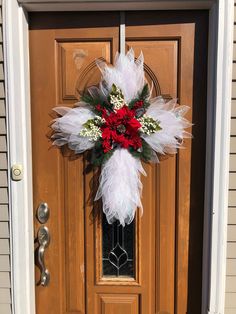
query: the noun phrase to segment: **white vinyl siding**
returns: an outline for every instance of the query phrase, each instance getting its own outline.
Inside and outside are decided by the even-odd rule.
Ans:
[[[8,185],[8,177],[7,154],[7,147],[6,124],[6,115],[5,100],[4,77],[4,68],[2,34],[2,1],[0,0],[0,314],[12,314],[11,305],[11,282],[10,277],[11,273],[10,264],[10,235],[9,226]]]
[[[226,274],[225,309],[225,314],[236,314],[236,0],[235,3],[235,11],[234,40],[233,63],[232,92],[231,119],[231,130],[230,153],[230,163],[229,186],[229,202],[228,215],[227,248],[227,267]]]

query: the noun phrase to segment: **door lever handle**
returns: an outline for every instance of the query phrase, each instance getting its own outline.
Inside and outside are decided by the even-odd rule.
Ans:
[[[50,273],[48,269],[46,268],[45,263],[44,257],[45,255],[45,249],[49,246],[50,242],[50,234],[48,228],[45,226],[41,226],[38,231],[37,238],[39,245],[38,251],[37,254],[38,264],[41,271],[40,280],[38,284],[44,286],[44,287],[49,285],[50,280]]]

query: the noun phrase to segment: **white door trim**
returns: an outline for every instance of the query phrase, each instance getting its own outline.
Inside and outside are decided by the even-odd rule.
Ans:
[[[23,168],[24,176],[22,181],[11,181],[9,172],[9,198],[11,217],[11,255],[12,295],[13,311],[17,314],[34,314],[35,303],[34,280],[34,255],[33,232],[32,188],[31,143],[30,99],[29,73],[28,40],[28,25],[26,16],[23,9],[18,6],[17,1],[11,0],[3,0],[4,40],[5,75],[6,93],[6,99],[8,134],[8,153],[9,169],[13,164],[18,163],[22,164]]]
[[[230,137],[231,101],[232,77],[234,14],[234,1],[230,0],[220,0],[210,9],[210,23],[208,69],[209,76],[208,81],[208,103],[207,126],[207,148],[212,147],[207,150],[206,161],[205,209],[204,234],[203,281],[203,307],[202,314],[206,312],[206,302],[204,293],[208,287],[209,295],[208,309],[209,313],[223,314],[225,305],[226,256],[227,240],[228,193],[229,171]],[[208,273],[210,276],[209,285],[206,281]],[[210,268],[206,263],[210,259]]]
[[[185,1],[171,0],[161,1],[155,0],[146,2],[142,1],[88,1],[20,0],[29,10],[108,10],[147,9],[193,9],[208,8],[210,12],[209,59],[208,84],[207,143],[206,170],[206,187],[205,210],[203,272],[203,295],[202,314],[211,313],[224,314],[224,309],[226,254],[229,160],[231,96],[233,34],[233,19],[234,5],[233,0],[203,1]],[[24,177],[22,181],[16,182],[9,179],[9,198],[11,206],[12,255],[12,288],[13,308],[14,314],[35,314],[34,278],[33,223],[32,192],[31,130],[30,111],[29,61],[28,28],[27,13],[16,0],[3,0],[5,72],[6,78],[8,129],[9,153],[9,167],[17,162],[22,164],[24,169]]]

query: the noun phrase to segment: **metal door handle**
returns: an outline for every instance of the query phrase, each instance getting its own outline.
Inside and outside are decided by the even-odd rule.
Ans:
[[[40,285],[44,286],[48,286],[50,279],[50,274],[48,269],[46,268],[45,263],[44,257],[45,253],[45,249],[49,246],[50,242],[50,236],[48,228],[45,226],[43,226],[39,228],[37,237],[39,245],[38,252],[37,251],[38,262],[39,268],[40,266],[41,274],[39,284]]]

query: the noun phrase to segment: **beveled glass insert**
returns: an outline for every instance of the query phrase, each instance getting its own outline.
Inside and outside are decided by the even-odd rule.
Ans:
[[[134,221],[130,224],[124,227],[117,221],[112,224],[108,224],[107,220],[105,215],[103,213],[102,226],[102,262],[103,276],[120,277],[128,277],[135,278],[135,223]]]

